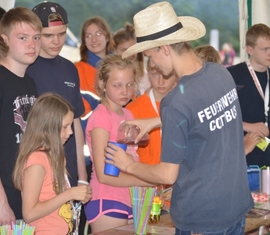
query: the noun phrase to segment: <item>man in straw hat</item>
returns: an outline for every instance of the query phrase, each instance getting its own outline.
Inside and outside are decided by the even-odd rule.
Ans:
[[[131,47],[123,54],[124,58],[142,51],[149,58],[152,65],[160,68],[166,77],[174,71],[180,79],[176,87],[161,101],[162,139],[162,147],[161,162],[156,165],[149,165],[135,162],[121,149],[109,144],[106,153],[112,160],[105,160],[115,165],[125,172],[133,174],[142,179],[157,184],[174,184],[170,210],[172,219],[176,227],[176,234],[191,234],[195,232],[199,234],[209,233],[214,234],[244,234],[245,215],[253,206],[253,201],[248,187],[245,158],[241,114],[235,84],[227,70],[217,63],[202,62],[194,53],[188,41],[198,39],[205,35],[205,28],[201,21],[192,17],[178,17],[169,3],[165,2],[160,2],[150,6],[136,14],[134,20],[137,43]]]

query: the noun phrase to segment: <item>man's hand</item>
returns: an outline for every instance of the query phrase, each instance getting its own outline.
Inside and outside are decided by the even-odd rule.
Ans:
[[[133,164],[135,163],[135,161],[130,154],[128,154],[121,148],[113,144],[109,143],[105,149],[105,155],[106,159],[105,162],[111,164],[115,165],[117,167],[122,171],[124,172],[128,172],[128,167]]]
[[[8,224],[8,225],[12,225],[12,222],[15,223],[16,219],[14,214],[8,202],[6,194],[2,184],[1,177],[0,180],[0,226]]]
[[[244,131],[249,132],[255,133],[261,137],[262,138],[267,137],[269,134],[269,129],[263,122],[255,123],[248,123],[244,122],[243,125],[243,127]]]
[[[261,139],[261,137],[256,133],[248,133],[244,136],[245,152],[246,155],[250,153],[260,141]]]
[[[161,127],[161,121],[160,117],[155,117],[157,118],[150,118],[140,119],[136,119],[123,122],[126,123],[137,126],[140,130],[140,132],[135,141],[135,144],[139,142],[144,135],[149,132],[153,129],[159,127]]]
[[[12,221],[15,224],[16,219],[14,214],[7,201],[6,202],[2,204],[1,202],[0,205],[0,226],[3,225],[12,225]]]

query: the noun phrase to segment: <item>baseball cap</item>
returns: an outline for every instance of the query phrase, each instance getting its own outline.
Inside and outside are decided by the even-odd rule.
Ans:
[[[43,27],[47,27],[60,25],[64,25],[68,24],[68,19],[66,10],[60,5],[57,3],[45,1],[44,2],[39,4],[32,9],[32,11],[40,18]],[[55,21],[51,22],[49,19],[50,15],[53,15],[51,14],[56,14],[63,20],[61,21]]]

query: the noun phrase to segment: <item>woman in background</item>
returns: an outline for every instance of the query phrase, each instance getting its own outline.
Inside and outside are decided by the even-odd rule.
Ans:
[[[77,68],[79,74],[80,84],[80,90],[83,97],[84,104],[85,108],[85,113],[82,118],[84,117],[88,117],[91,111],[97,106],[99,98],[96,94],[97,94],[94,86],[96,74],[96,67],[97,63],[113,50],[114,46],[113,38],[108,23],[101,17],[97,16],[92,18],[87,19],[84,23],[81,30],[81,39],[80,52],[81,60],[74,64]]]

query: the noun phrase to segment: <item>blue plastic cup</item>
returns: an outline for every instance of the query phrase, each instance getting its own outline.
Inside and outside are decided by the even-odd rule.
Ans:
[[[113,176],[117,176],[115,177],[119,176],[120,171],[119,168],[118,168],[112,164],[106,163],[105,162],[104,173],[105,174]],[[125,152],[127,148],[127,145],[126,144],[122,144],[115,142],[109,141],[109,143],[111,143],[122,148]],[[109,159],[111,158],[105,157],[108,159]]]

